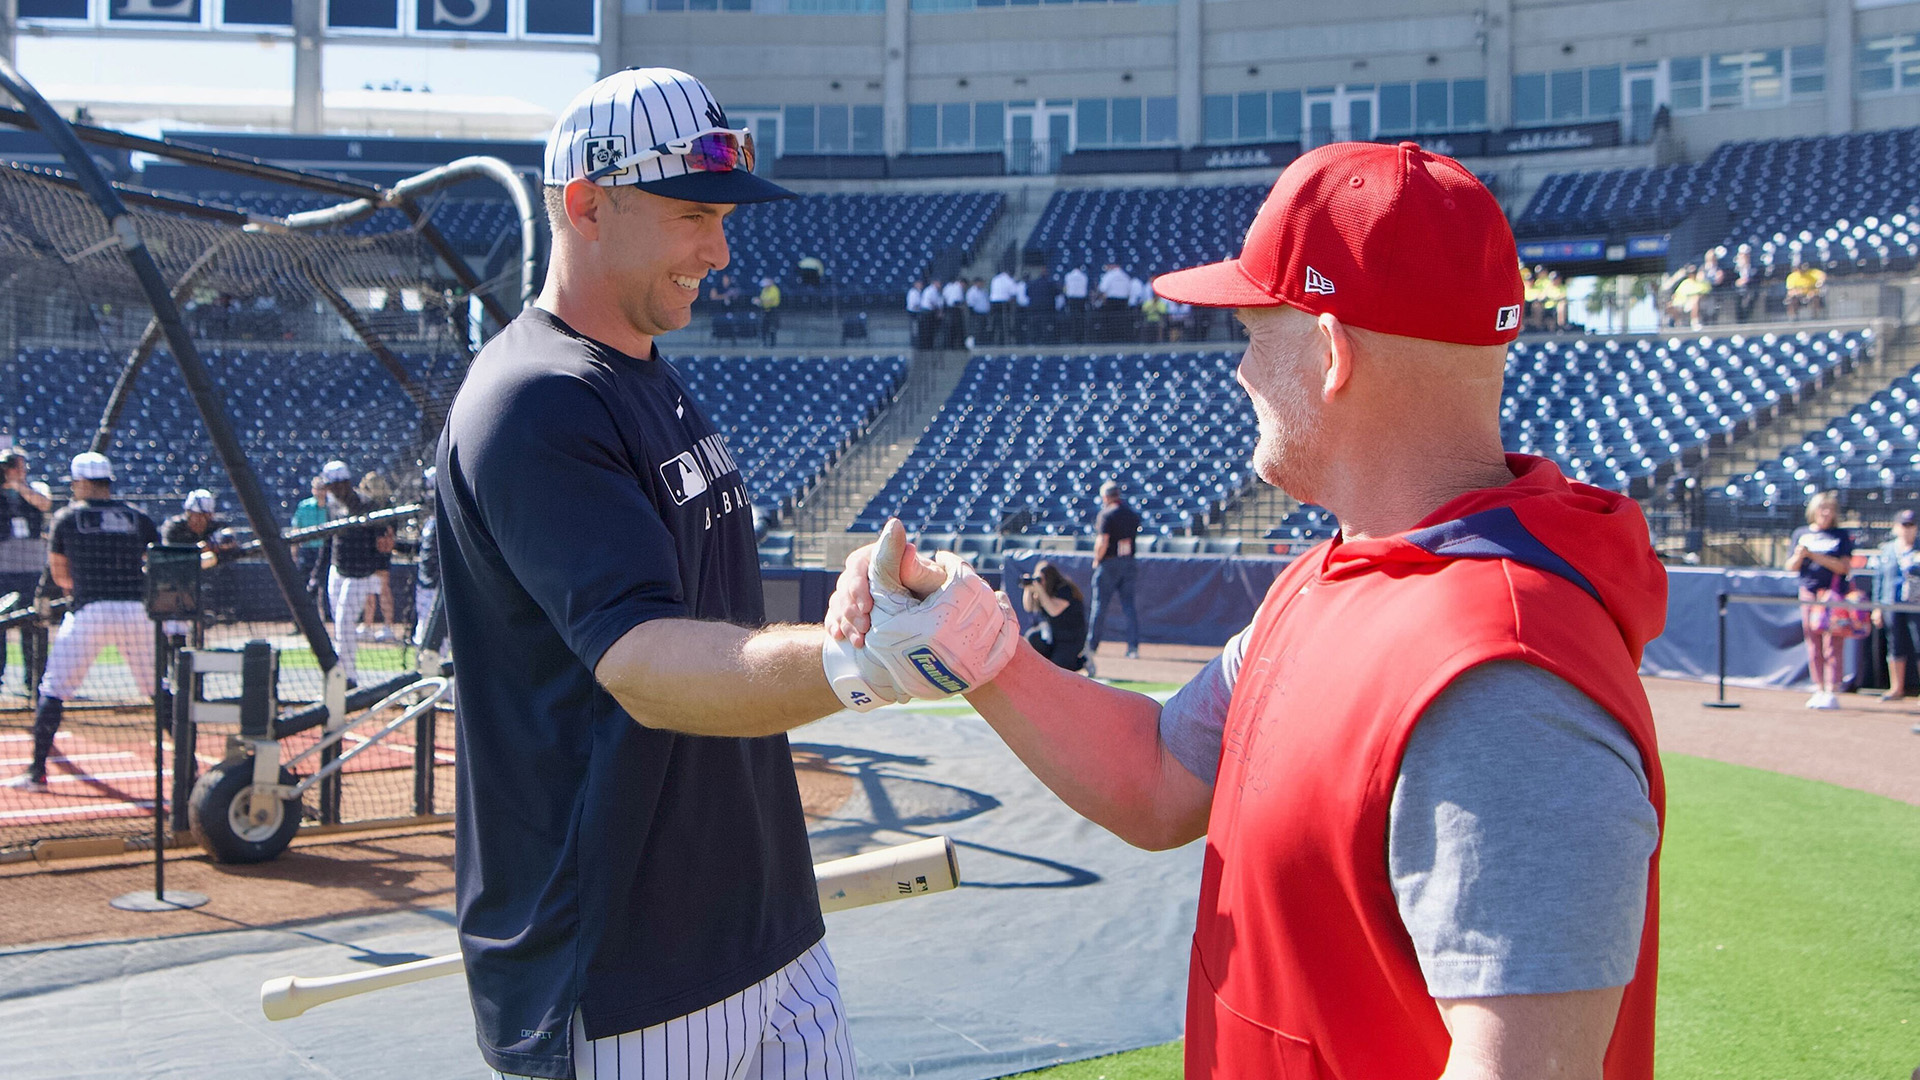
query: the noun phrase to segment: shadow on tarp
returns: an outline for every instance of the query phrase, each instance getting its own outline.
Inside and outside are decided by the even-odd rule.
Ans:
[[[1785,571],[1752,569],[1671,567],[1669,571],[1668,617],[1664,633],[1647,647],[1641,668],[1642,675],[1710,681],[1718,679],[1717,630],[1718,595],[1797,596],[1797,575]],[[1730,684],[1760,688],[1787,688],[1809,686],[1807,662],[1798,606],[1733,603],[1727,609],[1727,680]],[[1849,678],[1862,669],[1859,643],[1849,643],[1843,650]]]

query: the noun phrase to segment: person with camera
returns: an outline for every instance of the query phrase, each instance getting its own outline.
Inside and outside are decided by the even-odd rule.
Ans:
[[[1920,532],[1914,510],[1908,509],[1898,513],[1891,537],[1878,549],[1873,594],[1875,603],[1907,603],[1920,599],[1920,589],[1914,589],[1914,577],[1920,573],[1920,547],[1916,547],[1916,537]],[[1881,695],[1881,701],[1893,701],[1905,697],[1905,677],[1908,658],[1920,655],[1920,615],[1910,612],[1883,612],[1876,608],[1871,615],[1874,625],[1885,629],[1890,689]]]
[[[1024,610],[1038,616],[1037,623],[1024,635],[1029,644],[1057,667],[1070,671],[1083,670],[1090,678],[1094,673],[1093,662],[1086,649],[1087,614],[1084,593],[1050,562],[1042,561],[1034,566],[1032,573],[1019,578],[1022,589],[1021,603]]]

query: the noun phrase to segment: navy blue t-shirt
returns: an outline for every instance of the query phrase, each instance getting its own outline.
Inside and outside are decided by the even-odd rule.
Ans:
[[[1126,503],[1122,501],[1110,506],[1103,506],[1096,517],[1095,534],[1109,536],[1107,556],[1111,558],[1132,557],[1135,553],[1135,541],[1141,525],[1141,517]]]
[[[1825,530],[1803,527],[1792,533],[1792,543],[1796,546],[1804,546],[1810,552],[1850,560],[1854,545],[1850,534],[1844,529],[1836,528]],[[1810,559],[1802,561],[1798,571],[1800,589],[1810,592],[1834,588],[1834,573]]]
[[[701,737],[642,727],[596,681],[592,672],[606,650],[636,625],[660,618],[719,620],[757,627],[765,621],[751,513],[737,466],[669,363],[632,358],[577,334],[550,313],[530,307],[482,349],[452,407],[438,457],[438,516],[443,593],[459,675],[456,852],[458,923],[480,1043],[492,1069],[542,1077],[571,1077],[569,1022],[577,1006],[590,1039],[632,1031],[705,1007],[768,977],[817,942],[825,933],[787,738]]]

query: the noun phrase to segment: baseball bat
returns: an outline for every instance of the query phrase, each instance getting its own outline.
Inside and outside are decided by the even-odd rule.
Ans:
[[[822,912],[843,910],[955,889],[958,884],[957,856],[952,840],[942,835],[814,865]],[[262,983],[260,994],[261,1010],[271,1022],[289,1019],[330,1001],[461,972],[465,969],[461,953],[450,954],[357,973],[324,977],[282,976]]]

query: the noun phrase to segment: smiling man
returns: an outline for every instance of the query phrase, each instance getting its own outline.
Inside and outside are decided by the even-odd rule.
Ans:
[[[704,278],[730,261],[721,222],[736,204],[792,197],[751,172],[753,144],[693,76],[658,67],[617,72],[580,94],[555,128],[546,152],[546,201],[554,242],[543,294],[480,352],[451,411],[437,461],[437,524],[453,653],[460,658],[457,866],[458,923],[481,1051],[497,1074],[562,1078],[787,1076],[831,1080],[854,1076],[785,730],[841,708],[824,675],[820,631],[765,626],[750,503],[729,450],[653,339],[687,324]]]

